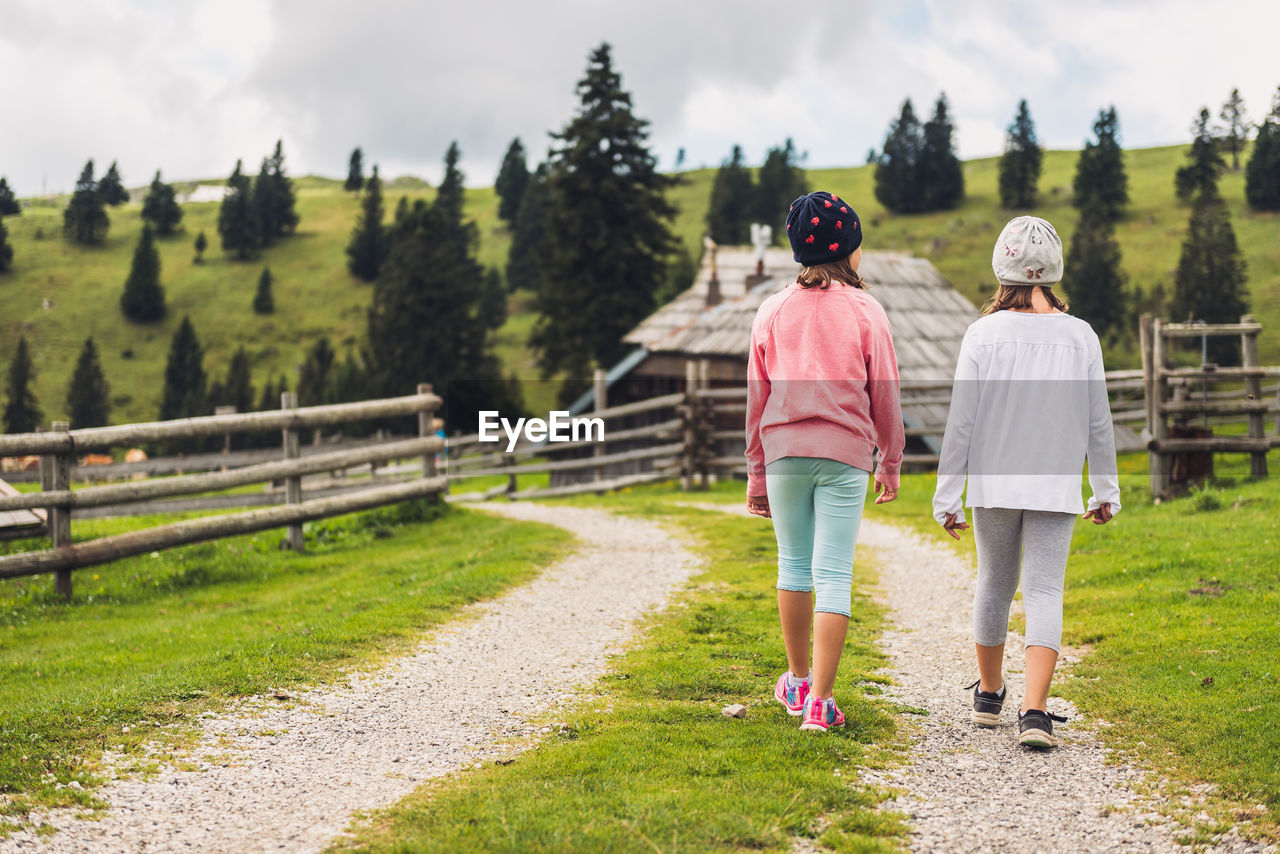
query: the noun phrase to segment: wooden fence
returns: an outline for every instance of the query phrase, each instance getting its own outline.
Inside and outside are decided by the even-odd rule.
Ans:
[[[432,428],[432,414],[442,403],[429,384],[420,384],[414,396],[297,409],[295,392],[284,392],[281,410],[72,430],[58,421],[49,432],[0,435],[0,456],[39,455],[42,492],[0,494],[0,511],[46,509],[46,532],[52,539],[52,549],[0,556],[0,578],[55,572],[57,592],[70,597],[73,570],[155,550],[286,526],[288,546],[302,549],[302,522],[438,494],[447,489],[447,478],[436,473],[435,456],[444,445]],[[282,458],[216,471],[70,489],[73,460],[85,452],[149,442],[271,430],[282,429]],[[284,505],[172,523],[76,543],[71,542],[71,515],[78,509],[144,502],[167,496],[196,494],[279,479],[285,481]],[[300,430],[349,422],[417,414],[418,437],[302,456],[297,442]],[[321,497],[303,498],[302,475],[343,470],[358,465],[421,456],[420,471],[402,482],[350,489]]]
[[[596,409],[589,414],[606,422],[605,440],[555,444],[522,442],[509,454],[503,446],[485,445],[476,434],[450,439],[447,467],[449,482],[502,474],[506,481],[487,490],[454,495],[458,500],[519,499],[605,491],[619,487],[677,477],[686,489],[707,484],[713,476],[745,476],[743,421],[746,409],[746,386],[711,388],[708,362],[686,362],[685,391],[612,407],[606,406],[603,372],[596,375]],[[1150,381],[1145,370],[1106,371],[1106,381],[1119,450],[1132,452],[1161,447],[1173,453],[1187,449],[1171,440],[1155,446],[1147,434],[1151,401]],[[1260,428],[1262,414],[1275,412],[1280,435],[1280,386],[1261,386],[1260,377],[1280,377],[1280,368],[1218,369],[1219,380],[1253,378],[1257,400],[1242,407],[1223,401],[1242,392],[1228,390],[1208,392],[1209,408],[1226,420],[1247,413],[1251,435]],[[950,403],[951,379],[901,382],[903,406]],[[519,487],[519,476],[538,472],[591,473],[588,481],[540,489]],[[1218,437],[1212,448],[1257,452],[1265,441],[1268,447],[1280,446],[1280,436],[1270,438]],[[912,423],[904,430],[908,437],[941,437],[946,423]],[[904,466],[917,468],[937,467],[938,455],[933,453],[904,454]],[[654,423],[639,427],[610,428],[609,424],[643,413],[655,415]],[[1175,388],[1204,372],[1169,368],[1165,380]],[[617,473],[618,464],[637,464],[648,467],[641,471]],[[579,456],[563,459],[564,453],[587,452]],[[1172,411],[1178,404],[1169,403],[1164,411]],[[620,444],[627,450],[609,452]],[[1273,403],[1260,398],[1275,395]]]
[[[53,549],[0,556],[0,578],[55,571],[58,591],[70,595],[72,570],[162,548],[285,526],[290,547],[302,548],[302,522],[447,491],[451,484],[498,476],[502,482],[485,490],[454,493],[452,500],[520,499],[589,493],[677,477],[686,489],[706,485],[712,477],[745,475],[743,418],[746,410],[746,387],[711,388],[709,363],[689,361],[683,391],[608,407],[604,372],[595,376],[595,409],[584,416],[601,421],[604,437],[554,442],[520,440],[509,453],[505,437],[492,444],[477,434],[444,440],[432,434],[432,414],[442,401],[423,383],[415,396],[297,409],[294,394],[285,393],[282,410],[76,430],[58,422],[50,432],[0,436],[0,456],[40,455],[41,493],[0,493],[0,511],[45,511]],[[1257,324],[1246,316],[1241,323],[1208,327],[1169,324],[1143,317],[1143,370],[1106,373],[1114,421],[1119,425],[1143,423],[1143,436],[1131,432],[1133,449],[1148,449],[1152,455],[1152,490],[1160,495],[1169,488],[1171,456],[1180,453],[1244,452],[1253,455],[1253,474],[1266,474],[1266,450],[1280,445],[1280,386],[1262,386],[1263,378],[1280,376],[1280,369],[1257,366]],[[171,476],[70,489],[74,460],[83,452],[154,441],[272,430],[283,430],[282,450],[208,454],[110,466],[114,475],[181,473]],[[72,512],[154,512],[179,508],[158,498],[193,495],[269,481],[284,481],[283,494],[231,495],[193,499],[195,509],[281,502],[278,506],[169,524],[73,544],[69,535]],[[1241,334],[1245,364],[1239,368],[1168,368],[1165,340],[1206,334]],[[299,449],[299,430],[417,413],[418,436],[384,441],[359,440]],[[1247,419],[1248,436],[1185,439],[1169,435],[1167,419],[1194,416]],[[903,406],[948,404],[952,382],[902,382]],[[335,476],[351,468],[419,457],[412,466],[385,465],[383,477],[371,486],[346,486]],[[520,487],[519,476],[537,473],[582,480],[542,488]],[[909,437],[942,436],[944,423],[911,423],[905,430]],[[917,453],[903,457],[908,467],[936,467],[937,454]],[[1277,412],[1276,436],[1266,437],[1264,416]],[[328,473],[325,483],[311,482],[304,501],[302,477]],[[1209,380],[1243,387],[1210,391],[1203,386]],[[1192,400],[1188,391],[1196,381],[1202,385],[1200,400]],[[435,455],[443,450],[443,472],[436,472]],[[83,468],[80,475],[100,475],[104,472]]]
[[[1280,376],[1280,368],[1259,365],[1258,336],[1262,328],[1253,316],[1244,315],[1238,324],[1169,323],[1145,314],[1139,324],[1145,390],[1144,437],[1149,451],[1150,486],[1153,497],[1165,497],[1181,483],[1211,474],[1213,453],[1249,453],[1252,477],[1267,476],[1267,452],[1280,445],[1280,384],[1263,387],[1263,379]],[[1224,367],[1203,361],[1199,366],[1171,367],[1169,358],[1172,341],[1227,336],[1241,339],[1241,366]],[[1246,435],[1215,436],[1210,428],[1210,417],[1217,424],[1245,419]],[[1275,413],[1275,435],[1266,436],[1266,415]],[[1199,416],[1200,427],[1189,424]],[[1209,386],[1229,386],[1210,391]]]

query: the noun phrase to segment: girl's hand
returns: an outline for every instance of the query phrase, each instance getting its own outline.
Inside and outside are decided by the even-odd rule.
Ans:
[[[954,539],[959,540],[960,536],[959,531],[968,529],[969,526],[967,522],[961,522],[957,523],[957,514],[947,514],[943,526],[949,535]]]
[[[877,478],[875,481],[874,492],[877,496],[875,504],[883,504],[894,501],[898,494],[898,489],[890,486]]]
[[[765,518],[771,518],[771,512],[767,495],[760,496],[748,496],[747,501],[747,509],[753,515],[761,516]]]
[[[1106,524],[1113,516],[1109,503],[1104,503],[1094,510],[1087,511],[1082,517],[1084,519],[1092,519],[1094,524],[1099,525]]]

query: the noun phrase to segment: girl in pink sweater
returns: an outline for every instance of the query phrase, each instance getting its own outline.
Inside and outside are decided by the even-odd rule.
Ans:
[[[888,319],[857,273],[863,236],[859,219],[847,202],[825,191],[799,197],[790,207],[786,227],[796,261],[804,266],[796,282],[763,302],[755,318],[749,355],[746,430],[749,512],[773,519],[778,545],[778,606],[789,668],[777,681],[774,694],[791,715],[803,717],[801,729],[824,731],[845,721],[833,698],[834,682],[850,616],[853,553],[875,449],[879,449],[875,503],[891,502],[897,494],[904,441],[895,354]],[[812,673],[809,655],[811,620],[813,637]]]

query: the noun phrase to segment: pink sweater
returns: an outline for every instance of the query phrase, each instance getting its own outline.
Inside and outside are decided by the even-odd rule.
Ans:
[[[870,471],[875,447],[880,453],[877,479],[897,489],[905,439],[900,406],[898,371],[889,322],[881,305],[865,291],[835,283],[825,290],[792,284],[763,302],[753,323],[747,373],[746,455],[748,463],[748,496],[765,495],[765,465],[787,456],[828,458]]]

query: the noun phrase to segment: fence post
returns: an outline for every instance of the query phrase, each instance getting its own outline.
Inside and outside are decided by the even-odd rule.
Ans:
[[[708,436],[716,429],[715,401],[710,398],[700,399],[698,414],[699,423]],[[698,387],[704,390],[710,388],[710,359],[701,359],[698,364],[699,374]],[[699,462],[700,488],[706,490],[709,486],[710,471],[705,459]],[[711,439],[708,439],[707,453],[713,453],[715,449]]]
[[[597,413],[607,408],[607,375],[604,369],[597,368],[594,372],[593,379],[594,403],[594,409]],[[606,451],[605,440],[595,444],[592,455],[598,457],[604,455]],[[605,467],[596,467],[594,471],[594,480],[599,481],[605,478]]]
[[[287,427],[282,430],[283,455],[285,459],[297,459],[300,455],[298,430]],[[302,502],[301,476],[291,476],[286,478],[286,504],[296,504]],[[300,523],[287,525],[287,543],[289,548],[300,552],[304,548],[303,525]],[[297,409],[297,393],[293,391],[284,391],[281,397],[281,409]]]
[[[40,468],[42,491],[57,491],[70,489],[70,472],[74,449],[50,455],[40,455]],[[46,508],[48,527],[54,549],[71,544],[70,532],[71,508],[50,506]],[[55,593],[69,600],[72,595],[72,570],[58,570],[55,575]],[[52,432],[66,433],[69,429],[69,422],[57,421],[51,424]]]
[[[1165,380],[1163,373],[1165,367],[1163,323],[1158,317],[1152,320],[1151,337],[1152,354],[1151,359],[1151,396],[1149,407],[1154,420],[1152,432],[1156,447],[1149,455],[1150,486],[1153,499],[1159,499],[1169,488],[1169,475],[1170,459],[1168,455],[1159,449],[1159,444],[1167,438],[1167,424],[1163,407],[1165,400]]]
[[[432,428],[434,410],[424,409],[418,411],[418,422],[419,436],[423,438],[432,436],[436,433]],[[422,458],[423,478],[435,477],[437,472],[434,452],[426,452]],[[433,390],[432,383],[419,383],[416,390],[419,395],[431,394]]]
[[[1145,417],[1143,435],[1143,441],[1149,443],[1154,436],[1153,389],[1154,376],[1152,368],[1152,329],[1153,315],[1149,313],[1143,313],[1140,318],[1139,325],[1139,339],[1143,386],[1143,396]]]
[[[1260,364],[1256,331],[1242,333],[1242,365],[1245,369],[1258,368]],[[1250,412],[1247,417],[1249,437],[1255,439],[1265,439],[1265,412]],[[1251,476],[1255,478],[1267,477],[1267,452],[1251,452]],[[1247,398],[1251,400],[1261,400],[1261,376],[1251,375],[1245,377],[1245,389]],[[1243,315],[1240,320],[1241,324],[1253,324],[1257,321],[1253,315]]]
[[[692,490],[696,458],[697,430],[696,432],[697,404],[696,390],[697,382],[697,365],[690,359],[685,364],[685,382],[686,392],[685,401],[683,441],[684,460],[681,484],[684,491]]]

